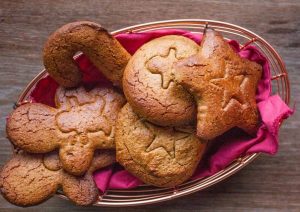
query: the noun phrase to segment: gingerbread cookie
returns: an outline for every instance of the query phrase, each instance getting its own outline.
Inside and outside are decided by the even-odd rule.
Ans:
[[[95,202],[98,196],[98,190],[93,180],[92,173],[96,170],[107,166],[115,162],[115,153],[110,150],[96,150],[91,166],[84,176],[76,177],[65,172],[61,169],[61,165],[59,161],[57,152],[52,152],[45,155],[39,154],[30,154],[22,152],[13,155],[12,159],[5,164],[0,174],[0,189],[3,196],[11,203],[21,206],[27,206],[39,204],[54,195],[59,187],[61,187],[64,193],[70,200],[79,205],[89,205]]]
[[[56,93],[56,102],[57,108],[53,108],[39,103],[30,103],[22,105],[12,112],[7,123],[7,135],[11,142],[16,146],[30,153],[46,153],[58,148],[61,161],[63,168],[68,172],[74,175],[83,175],[91,163],[95,149],[111,149],[115,147],[114,138],[114,127],[118,112],[125,103],[123,95],[110,88],[103,87],[94,89],[88,92],[82,87],[77,89],[67,90],[59,87]]]
[[[82,75],[72,57],[78,52],[82,52],[87,55],[93,64],[110,80],[115,84],[120,84],[123,74],[124,69],[128,62],[130,55],[113,36],[108,33],[101,25],[92,22],[84,21],[80,21],[64,25],[51,35],[45,45],[43,58],[45,67],[49,74],[61,85],[65,87],[75,87],[81,82]]]
[[[230,129],[234,127],[238,127],[253,135],[256,131],[259,123],[259,114],[257,109],[255,97],[257,86],[262,74],[262,67],[256,63],[240,57],[223,38],[223,37],[213,29],[207,28],[204,35],[199,53],[183,60],[177,63],[176,67],[175,76],[176,82],[190,91],[194,96],[197,103],[198,114],[197,115],[197,135],[201,138],[207,140],[212,139]]]
[[[116,142],[116,153],[117,161],[126,169],[131,173],[146,183],[161,187],[170,187],[178,185],[191,177],[200,160],[206,145],[197,138],[194,130],[188,127],[184,128],[164,127],[156,126],[142,119],[135,114],[129,104],[126,104],[122,109],[118,117],[116,127],[116,134],[115,138]]]
[[[123,77],[123,87],[124,93],[128,101],[136,113],[153,123],[163,126],[176,126],[191,123],[196,118],[196,107],[192,96],[181,87],[174,83],[174,62],[180,60],[197,53],[198,51],[198,45],[193,41],[182,36],[171,35],[155,39],[143,45],[132,57],[126,67]]]

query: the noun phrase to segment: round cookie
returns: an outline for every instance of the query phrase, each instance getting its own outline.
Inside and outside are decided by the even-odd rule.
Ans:
[[[129,104],[126,104],[119,114],[116,125],[116,133],[115,137],[116,145],[116,153],[117,161],[126,169],[131,173],[146,183],[160,187],[172,187],[178,185],[191,177],[201,158],[205,148],[206,144],[196,137],[195,130],[188,127],[182,129],[171,127],[162,127],[156,126],[142,119],[134,112]]]
[[[191,121],[195,120],[196,114],[196,106],[192,96],[182,87],[174,83],[174,69],[173,64],[179,60],[186,58],[197,53],[199,48],[195,42],[182,36],[171,35],[155,39],[145,44],[133,55],[125,69],[123,76],[123,91],[128,101],[136,113],[153,123],[163,126],[177,126],[190,123]]]

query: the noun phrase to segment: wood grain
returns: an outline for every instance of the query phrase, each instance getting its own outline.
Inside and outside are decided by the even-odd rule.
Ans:
[[[139,1],[91,0],[84,1],[76,0],[65,1],[61,0],[55,1],[47,0],[43,1],[27,0],[16,1],[8,0],[1,0],[0,5],[0,112],[1,119],[0,132],[0,166],[10,157],[11,151],[9,143],[5,136],[5,119],[18,95],[27,83],[43,68],[41,56],[43,45],[48,35],[61,25],[76,20],[90,20],[103,24],[108,30],[113,30],[130,25],[159,20],[186,18],[201,18],[225,21],[245,27],[259,34],[272,44],[282,56],[286,64],[290,77],[292,93],[292,104],[300,101],[300,76],[299,72],[300,66],[299,58],[300,54],[300,1],[296,0],[288,1],[270,0],[212,1],[187,1],[169,0],[165,1],[143,0]],[[299,140],[300,114],[296,112],[293,117],[284,123],[280,132],[280,150],[276,156],[263,155],[240,172],[223,182],[206,190],[178,199],[155,205],[125,209],[130,211],[167,210],[183,211],[187,210],[216,211],[300,211],[300,144]],[[69,202],[55,197],[40,205],[24,210],[33,211],[53,211],[66,210],[79,211],[84,209],[73,205]],[[0,211],[20,210],[0,197]],[[115,209],[88,207],[84,210],[91,211],[97,210],[106,211],[113,210],[120,211],[124,209]]]

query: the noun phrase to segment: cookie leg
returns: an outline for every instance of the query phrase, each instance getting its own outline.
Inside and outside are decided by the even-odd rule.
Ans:
[[[84,174],[88,169],[91,164],[93,158],[94,150],[90,144],[82,144],[81,142],[77,142],[75,143],[70,143],[66,145],[61,147],[60,150],[59,154],[61,161],[63,169],[67,172],[73,175],[79,176]]]
[[[88,173],[87,173],[83,176],[79,177],[77,176],[73,176],[69,174],[65,173],[64,178],[62,185],[63,190],[66,195],[70,200],[79,205],[89,205],[96,201],[96,200],[98,196],[98,190],[96,185],[93,179],[92,174]]]

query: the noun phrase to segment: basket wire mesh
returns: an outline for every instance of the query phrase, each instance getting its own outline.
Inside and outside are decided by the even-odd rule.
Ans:
[[[242,27],[228,23],[210,20],[196,19],[182,19],[178,20],[171,20],[147,23],[128,27],[111,32],[112,35],[116,35],[122,33],[145,32],[162,29],[181,29],[190,31],[193,33],[202,32],[206,24],[221,32],[225,38],[237,40],[241,45],[241,49],[242,49],[249,45],[254,45],[265,55],[269,62],[272,76],[272,93],[280,95],[283,100],[289,105],[290,99],[290,90],[288,76],[285,66],[282,59],[273,47],[265,40],[256,34]],[[127,190],[120,190],[110,189],[100,196],[95,204],[97,206],[112,206],[116,207],[121,206],[129,206],[142,205],[165,201],[189,194],[204,189],[217,183],[225,179],[240,170],[252,161],[260,154],[255,153],[253,154],[241,157],[234,161],[224,169],[211,176],[201,179],[190,180],[174,188],[159,188],[148,185],[142,185],[136,188]],[[47,74],[45,70],[44,70],[36,76],[22,92],[16,104],[16,106],[29,101],[29,95],[34,88],[36,84],[40,79],[44,78]],[[57,196],[67,199],[68,198],[58,191]]]

